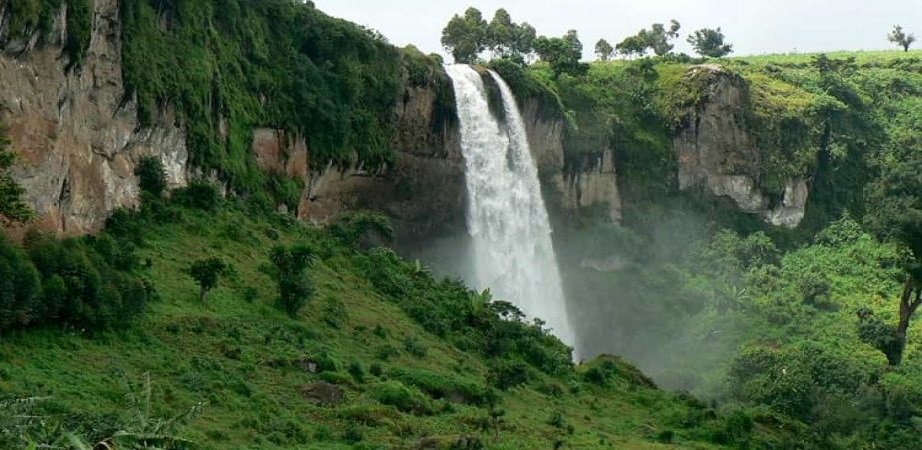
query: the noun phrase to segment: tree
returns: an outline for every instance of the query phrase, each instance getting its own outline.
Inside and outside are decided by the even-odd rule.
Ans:
[[[720,26],[716,30],[705,28],[696,31],[687,38],[687,42],[692,45],[697,54],[702,56],[716,58],[724,57],[732,52],[732,45],[724,43],[725,36],[722,32]]]
[[[199,298],[202,303],[204,303],[208,292],[217,286],[220,277],[228,272],[229,267],[225,262],[218,258],[214,257],[198,260],[192,263],[188,270],[188,274],[200,285],[200,293]]]
[[[535,50],[541,59],[549,63],[556,76],[565,73],[572,75],[578,75],[586,71],[586,66],[580,63],[582,52],[582,45],[580,41],[576,30],[569,30],[562,38],[548,38],[543,36],[536,39],[535,44]]]
[[[904,32],[902,26],[896,24],[888,37],[889,41],[898,45],[903,48],[905,52],[908,52],[909,48],[916,40],[915,34]]]
[[[514,29],[512,46],[513,54],[512,52],[513,58],[519,59],[523,62],[533,54],[534,50],[534,44],[537,36],[535,28],[527,22],[523,22]]]
[[[649,49],[653,51],[657,56],[664,56],[671,52],[674,46],[671,42],[678,37],[681,26],[679,22],[675,20],[671,20],[668,30],[662,23],[656,23],[652,25],[650,29],[642,29],[636,35],[628,37],[616,46],[617,51],[630,55],[632,54],[643,55]]]
[[[493,54],[494,58],[502,58],[511,59],[520,63],[524,64],[526,57],[533,52],[536,30],[527,23],[517,24],[513,22],[508,12],[504,9],[498,9],[486,29],[485,42],[486,46]]]
[[[613,55],[615,49],[611,45],[608,41],[604,39],[600,39],[595,46],[595,53],[600,61],[606,61],[610,60]]]
[[[15,327],[20,327],[26,325],[35,320],[42,309],[40,304],[42,291],[39,274],[23,249],[9,241],[4,235],[0,232],[0,333]]]
[[[161,197],[167,186],[166,176],[163,164],[160,160],[154,157],[146,156],[140,159],[135,169],[134,174],[139,177],[139,184],[142,191],[148,193],[157,198]]]
[[[642,39],[637,36],[631,36],[626,38],[620,43],[615,46],[616,50],[620,53],[630,57],[634,55],[643,56],[646,51],[646,45]]]
[[[676,20],[671,20],[670,27],[668,30],[661,24],[657,23],[652,25],[651,29],[647,31],[645,41],[648,47],[652,49],[657,56],[664,56],[670,52],[675,46],[670,42],[679,36],[678,32],[681,26]],[[642,30],[641,35],[644,35]]]
[[[869,186],[867,203],[869,210],[865,217],[865,222],[880,238],[902,244],[908,251],[909,258],[904,263],[904,275],[902,292],[899,299],[899,316],[896,328],[892,332],[893,342],[886,341],[886,352],[890,365],[900,365],[905,347],[908,328],[914,315],[922,305],[922,160],[913,149],[909,149],[882,168],[882,176]],[[872,323],[877,330],[883,328]],[[885,342],[878,338],[874,339],[879,342]]]
[[[444,48],[451,53],[456,63],[470,64],[476,61],[479,54],[487,48],[488,36],[488,24],[483,18],[481,12],[475,8],[469,8],[465,11],[464,16],[454,15],[447,25],[443,30],[441,42]]]
[[[290,248],[279,246],[274,247],[270,252],[270,259],[274,266],[272,275],[278,284],[279,295],[278,302],[279,307],[294,318],[314,293],[314,285],[305,270],[313,264],[314,252],[310,247],[303,245],[297,245]]]
[[[0,220],[4,220],[14,222],[25,222],[31,219],[34,215],[32,211],[23,199],[24,189],[14,180],[10,171],[16,160],[16,154],[10,151],[11,140],[7,137],[5,127],[0,122]]]
[[[496,11],[494,16],[487,28],[486,39],[487,46],[493,53],[494,57],[508,57],[512,51],[513,43],[515,39],[515,34],[517,26],[513,23],[510,14],[504,9],[501,8]]]

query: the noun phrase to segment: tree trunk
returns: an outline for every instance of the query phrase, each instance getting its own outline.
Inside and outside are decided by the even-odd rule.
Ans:
[[[203,286],[200,290],[200,294],[199,298],[201,303],[205,303],[206,293],[207,295],[207,291]]]
[[[914,314],[922,304],[922,289],[916,287],[916,281],[912,275],[908,275],[900,301],[899,320],[895,335],[897,341],[893,353],[888,355],[888,361],[892,367],[901,364],[903,353],[906,345],[908,328]]]

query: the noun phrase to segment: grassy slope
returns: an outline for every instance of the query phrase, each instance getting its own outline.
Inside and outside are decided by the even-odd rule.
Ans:
[[[424,436],[445,436],[449,443],[462,434],[476,435],[492,443],[492,430],[480,430],[477,425],[490,417],[486,408],[427,399],[434,413],[427,415],[406,414],[372,400],[370,393],[383,379],[367,374],[363,383],[348,375],[346,367],[357,361],[366,369],[377,360],[386,374],[395,367],[429,370],[445,377],[481,384],[485,382],[485,363],[478,355],[463,352],[421,329],[395,305],[383,300],[354,270],[347,254],[338,254],[312,269],[319,292],[296,321],[273,308],[273,282],[258,270],[274,241],[267,237],[268,223],[250,220],[243,213],[224,211],[213,216],[191,211],[181,223],[158,226],[148,231],[147,247],[141,253],[153,263],[149,273],[162,299],[152,304],[146,322],[129,333],[92,339],[74,333],[40,329],[5,338],[0,353],[0,393],[4,396],[47,396],[60,408],[99,417],[125,410],[126,382],[137,384],[149,372],[155,386],[155,414],[166,418],[201,401],[207,402],[204,413],[192,422],[187,434],[206,448],[348,448],[347,440],[363,436],[363,442],[405,449]],[[662,432],[674,429],[695,410],[673,395],[620,379],[607,390],[584,382],[576,395],[564,381],[544,378],[502,394],[502,407],[508,412],[496,448],[550,448],[561,438],[574,448],[675,448],[652,440]],[[206,256],[219,256],[234,264],[238,275],[211,293],[205,305],[197,302],[197,286],[182,272],[191,260]],[[322,379],[332,381],[345,389],[345,402],[339,407],[315,407],[301,396],[301,387]],[[296,364],[303,356],[322,360],[325,354],[337,360],[342,370],[310,374]],[[294,225],[282,227],[281,241],[321,239],[319,230]],[[414,338],[429,350],[425,357],[416,357],[404,350],[406,338]],[[714,448],[709,444],[692,443],[681,430],[674,439],[683,448]],[[548,384],[558,385],[564,393],[555,397],[540,392]],[[550,425],[557,412],[574,431],[569,436],[564,425]],[[380,356],[384,347],[398,349],[387,361]],[[379,326],[386,330],[386,337],[372,331]],[[244,294],[247,287],[257,288],[255,293]],[[345,309],[335,308],[339,300]]]

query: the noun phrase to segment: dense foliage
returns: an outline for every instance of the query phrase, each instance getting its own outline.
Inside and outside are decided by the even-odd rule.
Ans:
[[[36,37],[38,45],[55,44],[61,45],[69,60],[67,70],[77,69],[82,67],[90,42],[93,26],[94,9],[92,0],[18,0],[9,3],[8,13],[9,17],[9,38],[16,40],[20,39],[28,40]],[[66,31],[65,42],[51,42],[55,37],[55,26],[61,27]],[[65,23],[55,25],[55,20],[65,7],[67,12]]]
[[[31,218],[33,214],[23,197],[25,193],[24,189],[14,180],[10,171],[16,160],[16,154],[10,150],[11,140],[7,137],[4,125],[0,121],[0,221],[15,221],[19,222],[26,221]]]
[[[91,334],[115,328],[126,328],[143,315],[153,288],[131,270],[139,264],[130,244],[118,241],[107,235],[83,239],[59,240],[33,233],[26,240],[25,251],[4,237],[0,238],[0,272],[3,276],[0,285],[2,304],[0,308],[0,333],[16,329],[46,325],[62,326]]]
[[[698,30],[688,37],[687,41],[700,56],[709,57],[717,58],[725,56],[732,53],[732,44],[724,44],[725,36],[719,27],[716,29],[710,29],[706,28]]]
[[[358,214],[326,229],[313,228],[239,200],[223,201],[211,212],[150,196],[138,212],[119,211],[110,222],[108,235],[61,243],[31,237],[25,248],[42,256],[42,271],[51,257],[63,264],[70,258],[45,248],[110,249],[104,241],[118,239],[118,248],[136,248],[144,262],[133,269],[156,287],[160,300],[152,303],[143,325],[91,339],[52,329],[7,335],[0,353],[1,393],[0,420],[5,426],[0,443],[15,448],[34,444],[87,449],[98,443],[136,448],[289,448],[302,446],[413,445],[422,440],[470,448],[511,448],[561,445],[614,447],[618,441],[642,446],[653,441],[683,443],[708,448],[764,441],[752,428],[742,428],[702,404],[657,390],[640,372],[613,356],[577,368],[570,359],[570,349],[544,330],[540,321],[526,323],[517,308],[484,292],[473,292],[455,280],[436,280],[421,263],[404,261],[386,248],[357,245],[353,238],[381,227],[376,215]],[[313,301],[291,311],[272,308],[280,294],[276,269],[300,278],[298,268],[308,259]],[[211,288],[207,305],[194,300],[199,286],[189,277],[190,261],[206,261],[215,257],[235,267],[234,275]],[[30,260],[28,251],[8,243],[0,261]],[[41,290],[41,271],[32,271],[32,283],[24,282],[23,295]],[[262,264],[270,247],[271,264]],[[127,380],[129,388],[112,387]]]
[[[278,286],[278,293],[277,306],[294,318],[314,294],[314,286],[307,270],[314,262],[314,252],[310,247],[303,245],[298,245],[293,247],[276,246],[270,251],[269,258],[273,265],[272,275]]]
[[[375,32],[323,14],[308,3],[281,0],[263,1],[221,0],[164,2],[157,0],[128,0],[121,2],[123,53],[123,72],[128,96],[137,98],[141,123],[150,125],[166,107],[174,110],[187,130],[191,164],[209,173],[214,170],[238,192],[261,193],[270,181],[257,167],[251,149],[251,129],[257,125],[283,129],[305,136],[311,151],[311,165],[324,166],[328,161],[343,167],[360,161],[372,169],[392,162],[391,141],[394,128],[393,109],[402,85],[402,65],[400,53]]]

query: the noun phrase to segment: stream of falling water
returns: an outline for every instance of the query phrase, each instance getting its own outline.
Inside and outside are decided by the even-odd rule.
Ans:
[[[462,150],[465,159],[468,202],[467,227],[471,238],[474,280],[467,280],[479,289],[490,289],[495,298],[512,302],[529,317],[542,319],[556,336],[569,345],[575,346],[576,339],[566,308],[566,302],[551,237],[552,232],[541,192],[536,166],[532,158],[522,118],[510,89],[497,73],[488,72],[500,89],[504,119],[500,120],[490,112],[488,93],[482,75],[468,65],[448,65],[446,69],[453,82],[460,125]]]

